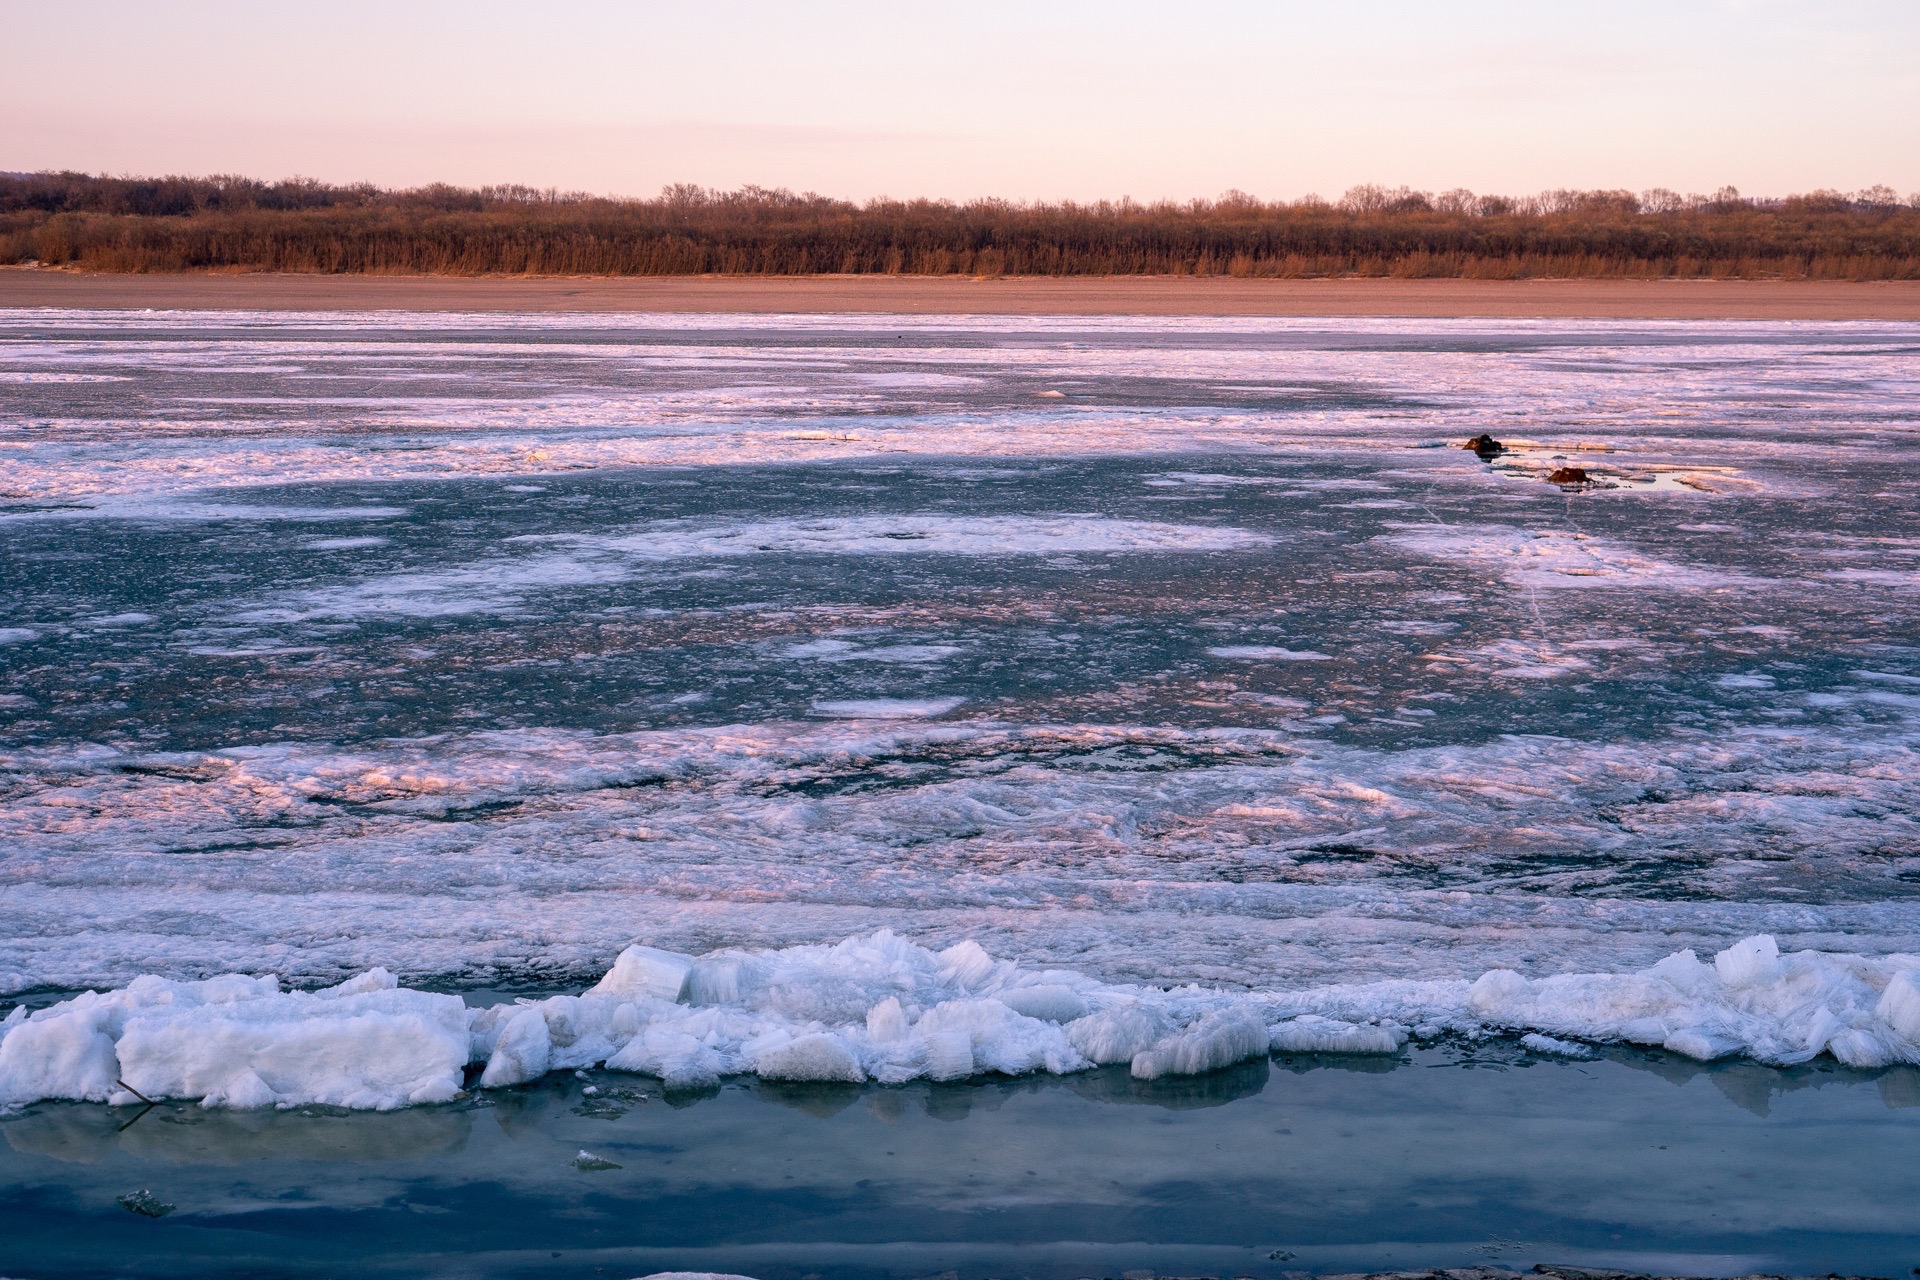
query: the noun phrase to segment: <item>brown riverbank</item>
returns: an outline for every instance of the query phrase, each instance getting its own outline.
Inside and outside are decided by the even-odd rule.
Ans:
[[[1135,276],[970,278],[946,276],[670,277],[486,277],[253,274],[93,274],[61,270],[0,268],[0,308],[345,310],[962,314],[1329,316],[1920,321],[1920,282],[1535,280],[1513,281],[1362,279],[1290,280]]]

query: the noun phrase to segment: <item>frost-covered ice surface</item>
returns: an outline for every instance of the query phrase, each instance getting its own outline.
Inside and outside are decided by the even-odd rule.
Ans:
[[[966,942],[1055,986],[1160,1011],[1126,1046],[1140,1071],[1188,1071],[1276,1036],[1376,1038],[1468,1025],[1788,1060],[1811,1049],[1862,1063],[1900,1060],[1899,979],[1920,947],[1920,467],[1920,329],[1895,325],[863,318],[159,315],[9,312],[0,335],[0,988],[47,999],[97,987],[91,1036],[179,1093],[234,1102],[346,1097],[381,1106],[430,1097],[465,1066],[440,988],[586,989],[627,946],[772,958],[889,929],[930,957]],[[934,1010],[1000,996],[965,986],[900,994],[901,1037],[830,994],[818,1013],[721,1003],[579,1004],[610,1055],[671,1031],[704,1045],[703,1070],[938,1075],[960,1062]],[[228,1072],[273,1041],[190,983],[225,972],[280,979],[242,1001],[291,1037],[384,1017],[421,1053],[373,1079]],[[1064,1069],[1093,1057],[1060,1020],[1013,1009],[1005,1060],[966,1022],[976,1069]],[[1732,986],[1713,956],[1764,934],[1787,955],[1764,981]],[[1540,477],[1565,461],[1612,485],[1568,494]],[[1485,430],[1512,447],[1496,468],[1451,445]],[[493,1072],[496,1027],[475,1023],[465,1052]],[[395,989],[312,994],[378,967]],[[202,1064],[202,1023],[238,1038]],[[576,1042],[547,1012],[549,1063]]]

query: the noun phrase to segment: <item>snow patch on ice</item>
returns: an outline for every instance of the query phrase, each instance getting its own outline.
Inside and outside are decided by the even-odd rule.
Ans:
[[[1822,572],[1819,576],[1832,581],[1864,585],[1903,588],[1920,587],[1920,572],[1885,569],[1846,569]]]
[[[1496,525],[1414,525],[1379,539],[1409,552],[1491,571],[1514,586],[1545,589],[1629,587],[1660,590],[1694,590],[1741,585],[1757,585],[1761,580],[1731,570],[1665,561],[1612,539],[1561,529],[1534,529]]]
[[[210,501],[143,495],[130,496],[104,495],[80,504],[15,511],[0,511],[0,522],[105,518],[145,522],[184,523],[223,521],[268,521],[298,523],[322,523],[390,519],[410,514],[407,508],[376,506],[304,507]]]
[[[1471,649],[1433,652],[1422,655],[1426,661],[1437,664],[1463,664],[1506,679],[1554,679],[1593,669],[1594,663],[1570,650],[1575,646],[1550,641],[1504,638]]]
[[[938,662],[963,651],[961,646],[940,644],[899,644],[863,648],[849,641],[829,639],[822,639],[788,646],[780,655],[787,658],[810,658],[831,663],[858,661],[871,661],[914,665]]]
[[[20,370],[0,370],[0,384],[71,384],[130,381],[129,376],[71,372]]]
[[[382,536],[368,535],[366,536],[349,536],[313,539],[304,544],[305,549],[331,551],[365,549],[382,546],[390,545],[391,539]]]
[[[1164,523],[1090,515],[1013,515],[969,517],[907,514],[782,519],[699,524],[671,520],[619,535],[526,535],[508,541],[534,554],[492,558],[453,568],[382,575],[342,586],[297,592],[238,612],[245,621],[287,621],[321,617],[443,616],[512,610],[534,592],[622,583],[653,567],[676,561],[768,555],[922,556],[1046,558],[1066,554],[1161,554],[1253,551],[1273,544],[1273,536],[1237,527]]]
[[[1178,524],[1117,518],[1092,514],[971,516],[904,514],[779,519],[710,525],[669,522],[627,535],[553,535],[539,540],[649,560],[773,553],[855,555],[1043,556],[1064,553],[1200,552],[1247,550],[1271,545],[1273,536],[1236,527]]]
[[[868,699],[815,701],[812,705],[816,713],[833,717],[853,719],[911,719],[936,717],[952,711],[962,704],[966,699],[957,697],[917,699]]]
[[[1288,478],[1280,477],[1175,471],[1162,473],[1147,478],[1142,482],[1150,487],[1233,486],[1259,486],[1288,484]]]

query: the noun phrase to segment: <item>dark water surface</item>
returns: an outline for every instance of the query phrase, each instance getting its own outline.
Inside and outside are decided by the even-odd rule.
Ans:
[[[1768,1271],[1905,1275],[1920,1259],[1920,1073],[1700,1066],[1670,1055],[1623,1052],[1592,1062],[1546,1061],[1494,1043],[1416,1050],[1397,1064],[1274,1059],[1199,1078],[1138,1083],[1117,1068],[1064,1079],[871,1089],[734,1084],[698,1098],[664,1098],[656,1082],[603,1072],[401,1113],[230,1113],[164,1105],[129,1125],[138,1110],[46,1104],[0,1122],[0,1228],[7,1276],[627,1277],[665,1269],[713,1269],[767,1277],[1082,1276],[1149,1268],[1165,1273],[1276,1276],[1288,1271],[1554,1262],[1694,1275]],[[175,1210],[155,1220],[120,1207],[116,1198],[143,1190]],[[621,1168],[576,1169],[582,1150]]]

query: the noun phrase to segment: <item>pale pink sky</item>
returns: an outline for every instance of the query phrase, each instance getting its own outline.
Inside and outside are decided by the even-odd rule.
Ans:
[[[511,182],[643,195],[676,180],[731,188],[748,182],[845,195],[1182,198],[1240,188],[1265,197],[1332,194],[1363,181],[1521,193],[1557,186],[1710,190],[1729,183],[1756,195],[1887,182],[1904,194],[1920,189],[1920,3],[1909,0],[1354,1],[1350,3],[987,1],[972,4],[491,2],[116,2],[0,0],[0,169],[299,175],[390,184]]]

